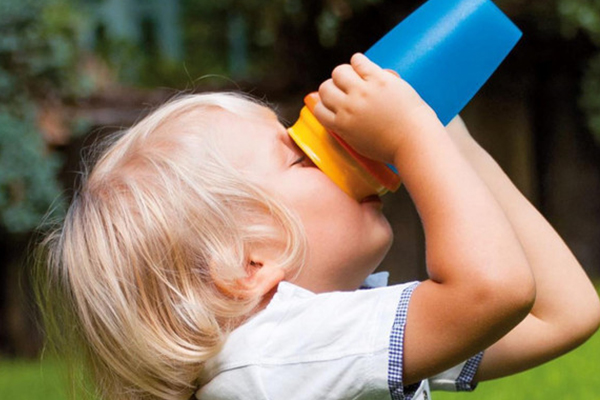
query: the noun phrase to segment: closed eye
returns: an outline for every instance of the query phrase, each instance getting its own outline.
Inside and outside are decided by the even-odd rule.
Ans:
[[[293,165],[295,165],[303,163],[306,159],[306,155],[302,154],[304,155],[299,156],[292,164]]]
[[[287,136],[288,140],[284,143],[293,153],[293,161],[290,166],[294,166],[299,164],[304,167],[316,167],[311,158],[307,156],[305,152],[293,141]]]
[[[303,155],[296,159],[292,165],[300,165],[303,167],[316,167],[316,166],[312,160],[308,156],[304,155]]]

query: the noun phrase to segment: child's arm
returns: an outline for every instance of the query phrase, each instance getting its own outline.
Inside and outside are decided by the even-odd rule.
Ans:
[[[315,115],[325,126],[337,132],[354,148],[371,158],[396,165],[421,217],[426,237],[427,267],[430,279],[417,286],[410,302],[404,340],[404,385],[411,384],[450,368],[491,345],[506,334],[528,314],[535,296],[535,284],[524,253],[510,223],[489,189],[460,153],[433,112],[406,82],[381,69],[362,55],[355,55],[350,64],[338,67],[320,89],[321,102],[315,107]]]
[[[543,363],[564,353],[579,345],[596,331],[600,322],[600,303],[594,288],[577,261],[560,237],[543,217],[519,191],[492,158],[471,136],[460,118],[456,118],[447,128],[451,138],[492,192],[511,223],[520,241],[535,277],[537,292],[535,303],[529,315],[514,329],[486,351],[476,377],[480,381],[512,374]]]

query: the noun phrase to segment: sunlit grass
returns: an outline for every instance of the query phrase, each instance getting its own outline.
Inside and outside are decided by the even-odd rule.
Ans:
[[[493,381],[482,383],[472,394],[435,392],[432,397],[436,400],[536,400],[558,399],[565,400],[600,399],[600,333],[596,333],[589,341],[574,351],[562,357],[544,365],[516,375]]]
[[[68,398],[67,393],[62,366],[59,362],[53,360],[49,360],[42,362],[36,361],[14,360],[0,360],[0,399],[5,400],[18,400],[33,399],[56,400],[64,400]]]

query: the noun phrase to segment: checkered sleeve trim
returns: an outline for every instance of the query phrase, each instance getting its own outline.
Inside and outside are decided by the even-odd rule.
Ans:
[[[474,391],[478,384],[473,382],[474,377],[478,369],[482,359],[484,353],[480,352],[466,362],[463,368],[456,381],[456,391]]]
[[[401,295],[397,309],[395,318],[390,337],[390,343],[388,367],[388,385],[392,400],[409,400],[418,386],[418,384],[405,388],[402,381],[403,373],[403,350],[404,332],[407,316],[408,305],[412,294],[418,283],[418,282],[404,289]]]

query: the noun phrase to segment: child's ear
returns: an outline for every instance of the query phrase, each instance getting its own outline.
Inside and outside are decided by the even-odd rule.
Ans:
[[[263,260],[263,261],[251,259],[246,267],[247,271],[247,276],[238,280],[237,282],[239,287],[241,287],[243,291],[255,296],[264,296],[276,287],[285,277],[285,271],[277,264],[270,261]]]
[[[286,272],[279,262],[273,261],[278,258],[275,249],[268,247],[263,247],[257,246],[247,254],[247,260],[244,266],[246,276],[232,280],[224,281],[217,276],[213,275],[213,280],[219,291],[233,298],[243,299],[262,298],[274,289],[285,278]]]

